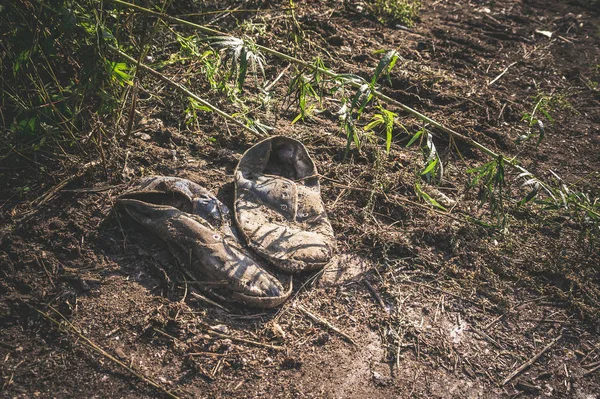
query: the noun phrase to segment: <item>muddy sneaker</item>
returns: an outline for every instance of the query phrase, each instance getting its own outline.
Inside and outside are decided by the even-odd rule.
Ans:
[[[325,211],[321,196],[317,170],[304,145],[297,140],[281,136],[276,136],[260,142],[245,152],[235,171],[235,200],[234,215],[240,232],[254,251],[283,271],[291,273],[320,268],[329,262],[335,250],[335,241],[332,228]]]
[[[188,180],[172,177],[151,177],[142,180],[137,188],[118,197],[117,204],[136,221],[157,235],[168,244],[170,250],[180,265],[192,275],[211,281],[225,281],[233,299],[255,306],[268,308],[278,306],[288,298],[291,292],[291,288],[286,292],[280,282],[271,274],[262,268],[240,245],[231,227],[228,209],[214,195],[204,188]]]

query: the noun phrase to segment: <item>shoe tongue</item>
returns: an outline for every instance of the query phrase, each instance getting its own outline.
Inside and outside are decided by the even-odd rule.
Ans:
[[[245,177],[250,179],[254,176],[263,174],[266,167],[269,161],[271,153],[271,140],[265,140],[255,145],[245,152],[238,164],[238,170],[242,172]]]
[[[316,174],[314,164],[303,145],[297,140],[282,136],[277,136],[265,140],[255,145],[244,154],[238,165],[238,170],[242,172],[246,178],[253,179],[260,175],[266,174],[279,176],[292,180],[302,179]]]

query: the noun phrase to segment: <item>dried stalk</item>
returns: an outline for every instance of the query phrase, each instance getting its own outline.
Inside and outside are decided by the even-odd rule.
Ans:
[[[303,313],[311,319],[316,322],[327,327],[333,331],[340,335],[352,344],[356,345],[355,341],[347,334],[342,331],[338,328],[334,326],[326,320],[314,314],[307,309],[301,305],[297,305],[297,308]]]
[[[502,383],[502,385],[505,385],[522,372],[529,367],[534,363],[546,352],[551,348],[562,338],[562,333],[552,341],[540,351],[514,371],[507,377],[505,379]]]

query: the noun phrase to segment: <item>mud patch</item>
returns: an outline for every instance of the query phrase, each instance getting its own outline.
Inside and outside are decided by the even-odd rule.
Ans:
[[[323,393],[325,397],[336,398],[368,398],[383,395],[387,391],[393,391],[393,381],[390,366],[384,363],[385,355],[380,339],[377,334],[371,331],[367,331],[356,341],[358,346],[341,349],[339,354],[327,359],[322,359],[318,362],[308,361],[307,365],[310,370],[321,371],[317,373],[313,372],[305,376],[305,382],[314,379],[315,384],[312,388]]]
[[[367,259],[358,255],[352,254],[337,254],[325,268],[319,280],[319,286],[326,287],[340,285],[350,282],[358,282],[364,277],[366,273],[374,267],[373,263]]]

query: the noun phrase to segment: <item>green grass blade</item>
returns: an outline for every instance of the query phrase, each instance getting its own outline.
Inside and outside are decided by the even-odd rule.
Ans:
[[[425,131],[425,128],[421,128],[416,132],[407,144],[406,147],[407,148],[414,144],[417,141],[417,139],[418,141]]]
[[[421,172],[421,175],[426,175],[432,172],[435,168],[438,162],[438,158],[436,156],[434,159],[429,162],[425,169]]]
[[[522,206],[535,198],[539,192],[539,188],[538,187],[534,187],[525,197],[518,202],[518,206]]]
[[[424,200],[428,202],[435,207],[443,211],[447,212],[447,209],[443,206],[437,202],[437,201],[424,191],[422,189],[419,183],[415,183],[415,190],[419,198]]]
[[[248,66],[248,59],[250,54],[247,48],[243,46],[240,51],[239,62],[238,74],[237,78],[238,88],[240,92],[243,90],[243,86],[246,78]]]
[[[399,54],[394,50],[390,50],[392,51],[388,51],[380,61],[377,66],[371,81],[371,86],[374,86],[381,74],[384,70],[388,73],[395,64],[399,56]]]

